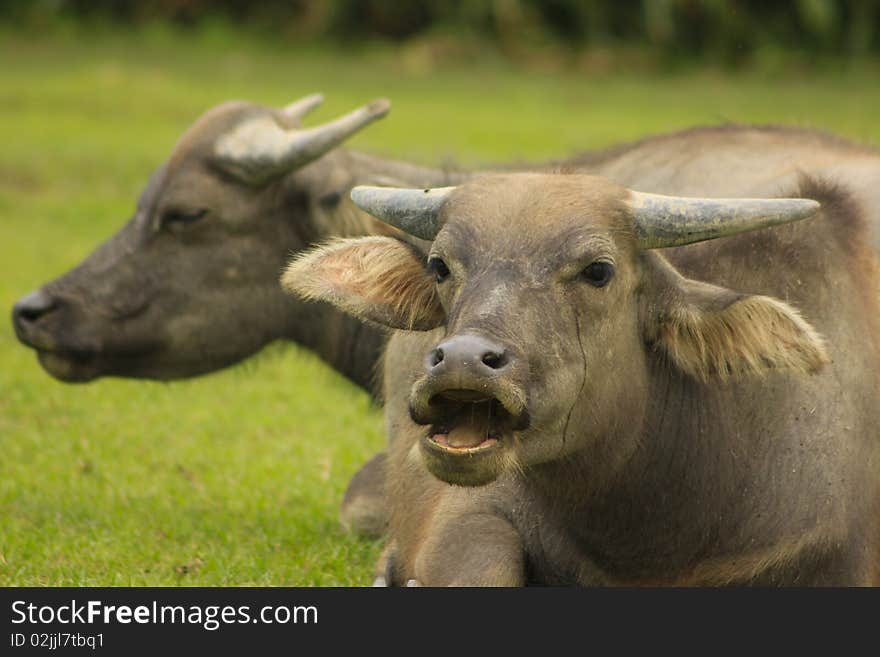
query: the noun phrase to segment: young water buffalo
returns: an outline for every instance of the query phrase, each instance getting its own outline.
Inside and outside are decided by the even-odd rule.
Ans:
[[[880,345],[877,262],[866,242],[861,209],[842,189],[804,177],[794,195],[821,200],[821,211],[808,221],[787,224],[816,214],[820,203],[802,198],[763,200],[685,199],[633,192],[601,178],[579,175],[508,175],[490,177],[441,191],[355,188],[354,201],[375,215],[422,238],[435,238],[427,259],[409,245],[386,236],[337,241],[294,260],[284,276],[284,285],[304,297],[329,301],[365,320],[396,329],[385,357],[386,419],[390,438],[389,493],[391,506],[389,583],[417,580],[426,585],[517,585],[527,583],[730,585],[880,584]]]

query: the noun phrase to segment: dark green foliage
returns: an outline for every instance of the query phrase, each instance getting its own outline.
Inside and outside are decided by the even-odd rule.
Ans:
[[[166,21],[189,27],[207,20],[220,19],[274,33],[281,39],[328,38],[343,41],[377,38],[403,40],[435,32],[473,35],[498,43],[503,51],[539,43],[578,48],[632,45],[647,46],[661,54],[676,57],[706,56],[733,64],[747,62],[756,51],[766,46],[810,54],[848,56],[880,51],[880,0],[425,0],[418,2],[403,0],[143,0],[0,0],[0,19],[44,25],[59,18],[111,21],[132,24]]]

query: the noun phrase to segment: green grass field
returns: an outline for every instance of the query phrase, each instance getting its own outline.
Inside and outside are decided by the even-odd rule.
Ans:
[[[191,40],[166,33],[44,40],[1,33],[0,42],[0,306],[6,314],[18,297],[74,265],[127,218],[148,175],[167,155],[181,132],[206,108],[232,97],[278,105],[320,89],[328,99],[314,120],[329,118],[379,95],[394,102],[392,115],[353,140],[352,147],[429,163],[454,159],[465,164],[557,156],[686,126],[724,121],[785,123],[826,129],[867,142],[880,139],[880,87],[876,68],[788,76],[689,72],[661,78],[643,75],[588,77],[572,73],[520,73],[497,61],[437,68],[387,50],[353,53],[263,46],[207,37]],[[370,407],[367,397],[303,350],[273,347],[249,363],[201,379],[165,384],[110,379],[76,387],[52,380],[15,338],[7,318],[0,328],[0,585],[366,585],[381,544],[347,537],[337,525],[337,509],[348,477],[383,444],[380,412]]]

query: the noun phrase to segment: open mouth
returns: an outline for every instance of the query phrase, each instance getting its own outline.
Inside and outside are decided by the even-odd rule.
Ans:
[[[447,390],[434,396],[430,402],[433,407],[442,408],[441,419],[430,426],[428,432],[428,440],[437,447],[450,454],[471,455],[491,450],[499,446],[512,435],[515,423],[513,417],[498,399],[473,390]]]

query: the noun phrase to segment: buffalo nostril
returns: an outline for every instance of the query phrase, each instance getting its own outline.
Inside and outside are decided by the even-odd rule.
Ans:
[[[13,309],[14,320],[28,322],[35,322],[55,308],[56,304],[52,298],[40,291],[30,293],[16,303]]]
[[[444,361],[444,352],[442,348],[436,348],[430,353],[429,358],[429,363],[431,367],[435,367]]]
[[[25,307],[23,308],[19,308],[17,313],[19,317],[26,321],[34,321],[38,319],[43,315],[45,311],[41,309]]]
[[[481,359],[483,364],[492,369],[501,369],[507,364],[508,360],[506,352],[489,351],[484,354]]]

